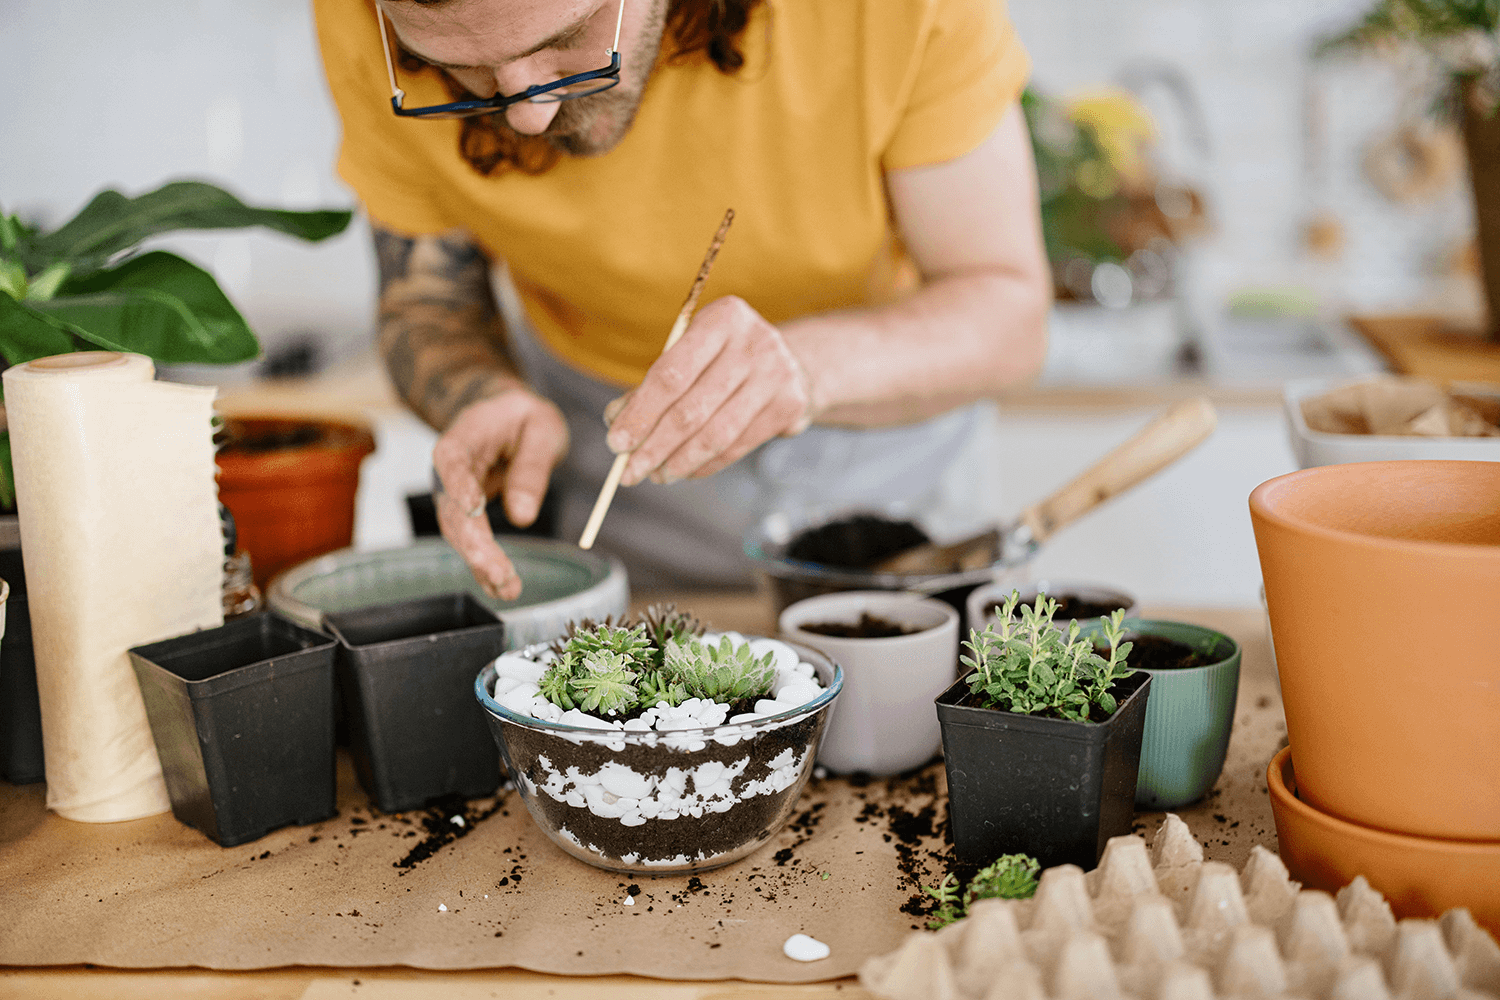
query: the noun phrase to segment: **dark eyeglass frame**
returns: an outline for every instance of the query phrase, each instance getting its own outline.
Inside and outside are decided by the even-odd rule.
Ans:
[[[619,41],[623,19],[624,0],[620,1],[613,44],[607,51],[610,61],[607,67],[571,75],[546,84],[533,85],[519,94],[508,96],[497,94],[490,98],[460,101],[414,108],[404,108],[405,92],[397,85],[384,15],[378,3],[376,7],[382,44],[392,93],[391,106],[397,116],[413,118],[457,118],[497,112],[522,102],[544,103],[565,101],[596,94],[618,85],[621,68]],[[561,89],[598,80],[599,85],[579,92],[560,93]]]

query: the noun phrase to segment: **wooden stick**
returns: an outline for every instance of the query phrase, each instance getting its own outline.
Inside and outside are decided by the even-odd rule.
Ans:
[[[731,207],[726,212],[711,242],[686,299],[671,329],[662,351],[663,354],[678,341],[686,330],[710,271],[734,217],[734,211]],[[631,451],[617,455],[607,475],[579,542],[579,547],[586,550],[592,547],[627,465]]]

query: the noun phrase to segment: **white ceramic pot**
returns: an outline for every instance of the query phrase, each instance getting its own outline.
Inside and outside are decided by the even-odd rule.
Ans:
[[[1137,602],[1134,596],[1124,591],[1101,584],[1073,581],[1039,581],[1033,584],[1018,587],[1009,582],[999,582],[975,589],[967,598],[967,618],[970,628],[981,631],[996,616],[988,611],[991,605],[1002,603],[1015,589],[1020,591],[1020,603],[1034,605],[1038,593],[1042,592],[1054,599],[1070,596],[1092,603],[1113,605],[1124,609],[1127,618],[1136,613]],[[1060,613],[1054,623],[1060,630],[1065,630],[1070,619]]]
[[[921,765],[935,756],[942,742],[933,701],[957,676],[959,615],[943,601],[914,594],[885,591],[850,591],[814,596],[790,605],[778,616],[781,634],[823,652],[844,669],[844,689],[835,707],[817,761],[834,772],[867,772],[879,775],[897,774]],[[831,622],[854,625],[863,613],[921,631],[885,638],[846,638],[806,631],[807,625]]]

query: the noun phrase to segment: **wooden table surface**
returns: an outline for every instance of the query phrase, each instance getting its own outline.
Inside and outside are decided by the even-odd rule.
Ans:
[[[778,985],[741,982],[672,982],[632,976],[564,977],[512,969],[436,972],[399,967],[357,969],[304,967],[241,972],[177,969],[127,971],[88,967],[0,969],[0,997],[34,1000],[167,1000],[179,997],[273,1000],[321,1000],[334,997],[405,998],[440,996],[444,999],[547,997],[559,1000],[662,998],[666,1000],[749,1000],[777,997],[811,1000],[872,997],[852,979],[809,985]],[[1276,843],[1264,781],[1265,764],[1284,741],[1285,725],[1261,610],[1147,608],[1148,616],[1189,621],[1216,628],[1240,642],[1244,652],[1238,708],[1224,774],[1206,800],[1178,812],[1204,844],[1206,857],[1241,867],[1255,843],[1274,850]],[[774,633],[774,616],[767,597],[742,593],[697,593],[670,595],[638,594],[637,607],[670,598],[715,627],[759,634]],[[1161,814],[1138,814],[1137,827],[1149,838],[1161,820]],[[24,920],[24,914],[5,914],[1,919]]]

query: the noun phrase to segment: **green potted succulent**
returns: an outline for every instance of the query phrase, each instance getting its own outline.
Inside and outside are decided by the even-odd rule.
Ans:
[[[611,870],[660,874],[706,870],[738,860],[770,840],[790,816],[812,768],[843,673],[830,659],[807,647],[772,639],[708,633],[689,615],[670,609],[652,609],[642,620],[578,624],[561,640],[506,654],[480,672],[474,687],[506,764],[533,819],[562,850],[588,863]]]
[[[1151,675],[1127,667],[1131,644],[1124,640],[1123,611],[1100,620],[1107,651],[1103,656],[1075,620],[1064,633],[1052,626],[1058,603],[1041,594],[1014,619],[1021,596],[1014,590],[996,620],[971,633],[961,662],[970,670],[936,699],[949,786],[951,828],[959,858],[980,863],[1004,853],[1023,851],[1047,867],[1069,863],[1092,869],[1110,837],[1130,833]]]

